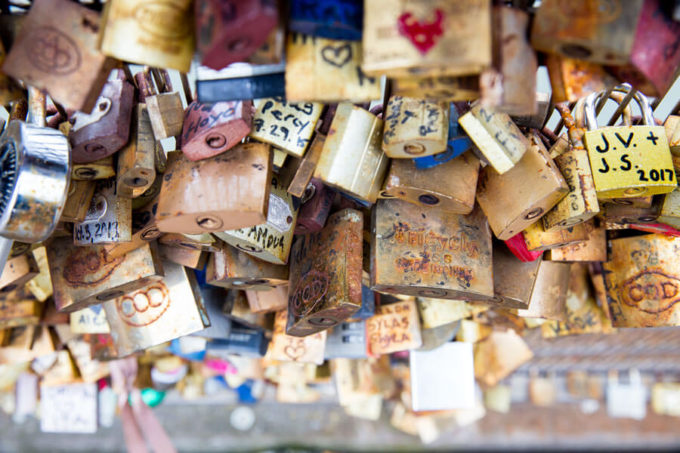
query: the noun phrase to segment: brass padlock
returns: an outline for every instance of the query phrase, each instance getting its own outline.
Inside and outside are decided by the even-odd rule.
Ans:
[[[391,89],[393,95],[409,97],[421,97],[425,99],[440,101],[471,101],[480,97],[479,80],[479,76],[475,75],[473,76],[435,76],[431,77],[425,76],[409,76],[390,78],[392,84]]]
[[[273,175],[269,195],[267,218],[265,223],[249,227],[213,233],[225,242],[259,259],[276,264],[287,264],[293,238],[294,230],[298,213],[299,203],[294,197],[287,192],[278,175]]]
[[[47,262],[46,251],[44,245],[36,248],[31,252],[37,263],[40,273],[28,282],[25,287],[36,298],[41,302],[44,302],[52,296],[53,290],[50,277],[49,266]]]
[[[329,130],[314,175],[326,184],[365,202],[375,203],[383,183],[388,165],[388,159],[383,152],[380,145],[383,126],[382,120],[365,110],[348,103],[344,102],[339,104]]]
[[[300,162],[293,178],[287,190],[292,195],[300,199],[305,198],[305,193],[308,189],[313,177],[325,143],[325,135],[317,132],[314,136],[308,150]]]
[[[260,99],[255,102],[255,113],[253,119],[253,129],[250,136],[263,142],[269,143],[289,154],[296,157],[302,157],[306,151],[317,122],[321,116],[323,105],[317,102],[291,103],[282,100],[270,99]]]
[[[184,110],[179,92],[173,92],[172,86],[169,74],[164,68],[160,70],[153,70],[161,83],[158,94],[146,96],[145,100],[154,136],[156,140],[179,136],[182,132],[184,117]]]
[[[181,139],[181,149],[188,160],[195,161],[215,156],[232,148],[240,142],[251,130],[253,114],[252,101],[239,101],[219,102],[212,104],[205,104],[195,101],[187,107],[184,118]]]
[[[477,201],[488,218],[490,227],[498,239],[507,240],[541,218],[568,193],[568,185],[550,157],[541,140],[536,134],[531,133],[531,145],[520,161],[507,173],[499,174],[490,167],[484,168],[480,173],[477,194]]]
[[[330,216],[324,229],[319,232],[300,236],[291,251],[290,270],[290,285],[286,334],[296,336],[306,336],[329,328],[347,319],[361,307],[362,247],[363,216],[361,212],[351,209],[345,209]]]
[[[555,55],[546,55],[545,60],[551,85],[552,91],[553,102],[557,103],[568,102],[572,103],[593,93],[602,91],[613,87],[618,83],[616,79],[605,71],[603,67],[597,64],[588,62],[578,59]]]
[[[113,156],[108,157],[84,164],[73,163],[72,168],[72,180],[77,180],[88,181],[102,179],[107,179],[115,176],[116,172],[114,168]]]
[[[289,273],[288,266],[277,265],[259,260],[227,244],[222,244],[220,251],[211,254],[206,269],[206,281],[210,284],[229,288],[269,290],[273,287],[287,284]]]
[[[378,307],[374,316],[366,320],[366,326],[370,352],[374,355],[388,354],[393,352],[416,349],[422,345],[422,339],[418,311],[415,300],[407,300]]]
[[[280,285],[268,291],[260,291],[246,290],[245,293],[251,313],[261,313],[276,312],[287,309],[288,303],[288,285]]]
[[[68,134],[72,149],[72,155],[74,163],[82,164],[94,162],[107,157],[120,150],[129,140],[134,96],[134,87],[125,78],[124,71],[119,68],[116,72],[116,78],[107,82],[104,86],[91,113],[77,111],[71,117],[74,122]],[[74,172],[79,171],[74,168]]]
[[[293,101],[314,101],[337,102],[343,101],[358,102],[367,102],[381,97],[380,82],[379,78],[367,76],[361,69],[362,46],[361,42],[328,39],[289,32],[286,49],[286,99]]]
[[[535,283],[541,261],[540,258],[533,261],[521,261],[514,256],[505,246],[494,247],[493,254],[493,286],[495,295],[492,306],[508,309],[523,309],[528,308],[532,289]]]
[[[538,268],[536,279],[531,292],[528,308],[518,310],[518,315],[525,318],[538,318],[562,321],[567,321],[567,316],[566,306],[567,298],[567,293],[570,277],[570,272],[571,264],[547,261],[541,261]]]
[[[80,222],[84,221],[95,192],[96,184],[91,181],[72,180],[69,186],[69,190],[60,219],[61,222]]]
[[[566,246],[584,241],[588,238],[588,233],[586,227],[582,223],[563,229],[547,231],[543,228],[543,223],[539,220],[528,227],[522,232],[528,251],[543,251]]]
[[[39,273],[38,265],[31,252],[8,259],[0,273],[0,293],[9,292],[24,286],[25,284]]]
[[[142,195],[153,183],[156,176],[155,164],[156,154],[156,142],[154,138],[148,111],[145,104],[141,103],[133,107],[132,122],[130,133],[130,140],[127,145],[120,150],[117,157],[117,191],[120,196],[132,198]]]
[[[132,236],[131,231],[132,221],[131,204],[130,199],[119,195],[115,180],[109,179],[98,182],[86,215],[82,222],[74,224],[73,233],[73,241],[75,245],[83,245],[100,244],[130,241]]]
[[[675,269],[677,249],[680,245],[680,239],[658,234],[611,240],[611,260],[603,264],[606,290],[614,327],[642,327],[675,326],[680,324],[680,313],[675,304],[680,288],[680,276]]]
[[[364,3],[363,58],[362,69],[370,75],[411,76],[416,75],[462,75],[477,74],[491,64],[491,3],[484,0],[466,0],[455,2],[440,0],[425,3],[412,0],[388,0],[388,1]]]
[[[600,225],[595,218],[583,224],[588,235],[587,239],[579,243],[551,249],[547,253],[546,258],[552,261],[607,261],[607,244],[606,229],[604,224]]]
[[[103,54],[125,61],[154,67],[175,69],[185,73],[189,71],[195,47],[194,39],[192,2],[188,0],[161,0],[150,3],[142,0],[113,0],[106,3],[103,14],[99,45]]]
[[[161,259],[179,264],[183,266],[199,270],[203,270],[206,266],[208,254],[199,250],[189,249],[163,245],[159,245],[159,252]]]
[[[633,224],[652,223],[656,222],[661,210],[660,198],[657,202],[649,206],[640,207],[618,203],[604,203],[603,215],[605,223],[624,224]]]
[[[487,300],[493,298],[491,247],[491,234],[487,223],[479,207],[466,216],[443,211],[437,208],[424,208],[399,200],[380,200],[375,207],[373,213],[370,262],[371,270],[371,289],[386,293],[414,295],[424,297],[471,300]]]
[[[165,233],[160,236],[158,240],[159,244],[185,249],[209,252],[218,252],[220,249],[219,241],[212,235],[208,233],[194,235],[175,233]]]
[[[246,227],[265,223],[269,196],[269,190],[272,172],[269,146],[264,144],[250,143],[238,145],[229,152],[196,162],[191,162],[181,153],[169,153],[167,168],[163,180],[156,216],[157,226],[160,231],[194,234]],[[226,196],[216,187],[229,190],[230,196]]]
[[[389,99],[383,119],[384,127],[382,145],[383,152],[390,158],[411,159],[409,158],[428,156],[446,151],[449,125],[449,107],[446,103],[429,101],[422,99],[398,96],[393,96]]]
[[[494,111],[481,105],[478,101],[472,106],[471,110],[459,118],[459,123],[467,133],[480,151],[488,161],[491,166],[500,174],[506,173],[516,165],[531,146],[527,139],[507,114]]]
[[[46,246],[51,278],[54,289],[54,302],[59,311],[70,312],[114,298],[159,280],[164,273],[157,255],[155,243],[149,243],[120,257],[109,259],[102,246],[77,247],[73,245],[71,237],[58,237]]]
[[[417,302],[423,329],[430,329],[455,322],[468,317],[477,312],[484,311],[487,307],[481,304],[476,304],[460,300],[439,299],[433,298],[417,298]]]
[[[666,135],[663,126],[654,126],[655,122],[647,98],[639,93],[635,93],[635,98],[641,109],[645,126],[616,126],[597,129],[595,105],[598,96],[595,92],[587,97],[585,103],[585,117],[588,130],[584,136],[584,141],[591,163],[591,167],[598,198],[618,198],[646,196],[671,192],[677,186],[677,182]],[[629,86],[623,85],[623,90],[630,90]]]
[[[166,275],[162,279],[102,304],[111,329],[111,333],[118,355],[123,356],[199,331],[210,325],[193,272],[175,263],[166,262],[162,264]]]
[[[492,387],[509,375],[516,369],[523,364],[531,360],[534,354],[523,339],[513,330],[505,331],[494,331],[485,339],[475,345],[474,354],[474,361],[475,377],[484,387]]]
[[[108,76],[115,63],[97,50],[97,37],[100,27],[100,14],[83,6],[66,0],[39,0],[33,4],[22,23],[21,28],[3,65],[2,70],[5,74],[21,80],[28,85],[48,91],[52,99],[69,108],[89,112],[95,107],[97,99]]]
[[[302,337],[294,336],[286,334],[286,324],[289,317],[285,310],[277,312],[275,316],[273,336],[265,357],[274,360],[322,364],[324,360],[324,352],[327,333],[325,330],[309,335]]]
[[[446,211],[458,214],[469,214],[474,206],[480,162],[472,153],[466,153],[443,164],[424,170],[418,169],[413,161],[405,159],[396,159],[392,161],[382,190],[379,198],[397,198],[421,206],[431,206]]]

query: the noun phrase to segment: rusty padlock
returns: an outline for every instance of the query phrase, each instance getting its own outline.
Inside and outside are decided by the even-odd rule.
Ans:
[[[277,265],[260,260],[249,255],[230,245],[222,244],[219,251],[211,254],[206,269],[206,280],[209,284],[223,287],[240,289],[268,290],[273,287],[287,284],[289,275],[289,266]]]
[[[164,69],[151,69],[152,73],[156,81],[159,93],[144,97],[154,135],[156,140],[180,136],[183,128],[184,110],[181,97],[179,92],[173,92],[172,85],[168,71]]]
[[[447,145],[449,121],[449,106],[445,103],[428,101],[423,99],[393,96],[389,99],[383,119],[384,126],[382,144],[383,151],[389,157],[402,159],[420,157],[437,154],[446,150]]]
[[[302,204],[297,217],[297,221],[294,232],[296,234],[305,234],[320,231],[324,226],[330,213],[332,203],[336,195],[335,191],[327,187],[319,179],[312,179],[301,200]]]

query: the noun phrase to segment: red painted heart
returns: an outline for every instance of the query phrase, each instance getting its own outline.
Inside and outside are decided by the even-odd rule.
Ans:
[[[440,9],[435,9],[435,19],[431,22],[423,22],[415,20],[412,13],[408,12],[401,15],[398,19],[398,27],[400,34],[408,38],[420,53],[424,55],[436,44],[438,38],[443,35],[443,28],[444,12]]]

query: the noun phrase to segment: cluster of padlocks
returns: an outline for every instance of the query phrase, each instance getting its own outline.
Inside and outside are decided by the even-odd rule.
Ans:
[[[233,383],[265,379],[277,383],[281,401],[304,402],[310,383],[330,359],[341,403],[352,414],[379,414],[383,399],[400,399],[394,423],[410,433],[418,410],[475,409],[475,381],[490,390],[533,355],[521,336],[525,328],[539,328],[545,337],[587,333],[611,333],[617,327],[680,326],[680,200],[675,169],[680,168],[680,115],[655,118],[652,107],[671,89],[680,65],[680,10],[661,0],[605,0],[498,2],[487,0],[289,0],[108,0],[100,14],[97,1],[86,5],[68,0],[34,0],[27,11],[6,2],[0,18],[0,101],[9,114],[0,139],[0,233],[1,237],[0,384],[12,386],[27,369],[42,379],[46,431],[77,424],[62,411],[67,395],[54,387],[79,384],[78,399],[97,398],[94,383],[109,375],[109,361],[137,353],[141,369],[153,369],[140,385],[164,390],[178,383],[190,389],[200,362],[204,373],[232,375]],[[538,66],[547,67],[552,93],[536,92]],[[612,99],[619,106],[607,125],[599,113]],[[411,368],[389,364],[407,359]]]

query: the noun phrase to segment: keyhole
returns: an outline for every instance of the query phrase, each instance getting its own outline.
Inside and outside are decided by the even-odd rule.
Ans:
[[[221,134],[212,134],[207,137],[206,138],[206,144],[211,148],[216,149],[221,148],[226,145],[227,141],[225,137]]]

